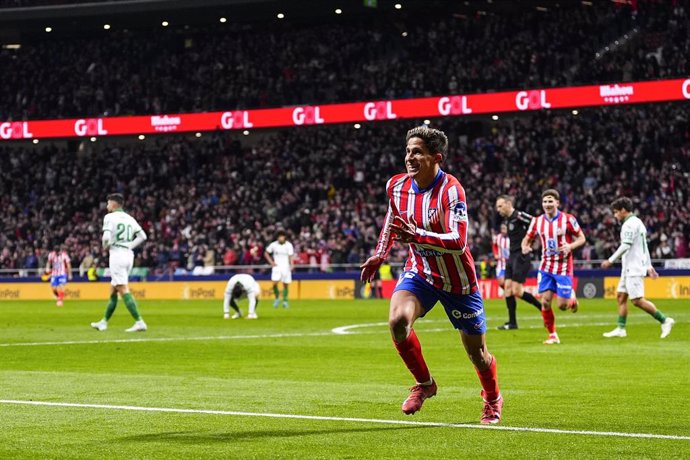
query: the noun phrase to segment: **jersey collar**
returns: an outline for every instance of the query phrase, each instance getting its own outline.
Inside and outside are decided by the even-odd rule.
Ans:
[[[424,193],[434,188],[445,174],[440,168],[437,174],[431,184],[427,187],[423,189],[420,189],[414,179],[412,179],[412,188],[416,194]]]
[[[557,220],[561,213],[560,209],[559,211],[558,209],[557,212],[554,217],[550,219],[546,214],[544,215],[545,219],[549,221],[549,222],[553,222]]]

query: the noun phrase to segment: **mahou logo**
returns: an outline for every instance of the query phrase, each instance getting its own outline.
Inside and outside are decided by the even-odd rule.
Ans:
[[[181,124],[181,117],[171,117],[167,115],[161,116],[151,116],[151,125],[155,131],[160,132],[167,132],[176,131]]]
[[[629,101],[630,97],[634,95],[634,87],[631,85],[627,85],[621,86],[616,84],[614,85],[601,85],[599,88],[600,95],[605,102],[614,103],[618,103],[625,102]]]

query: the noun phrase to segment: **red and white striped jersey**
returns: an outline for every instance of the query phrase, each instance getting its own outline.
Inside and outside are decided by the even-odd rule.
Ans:
[[[399,174],[391,178],[386,185],[387,194],[389,198],[389,206],[376,250],[376,255],[385,258],[393,242],[390,227],[395,215],[408,221],[413,220],[417,224],[416,238],[409,246],[409,255],[403,270],[416,273],[436,288],[458,294],[470,294],[478,289],[474,260],[467,246],[468,213],[464,189],[456,178],[440,170],[431,185],[425,189],[419,189],[414,181],[405,173]]]
[[[571,251],[566,255],[558,251],[558,248],[573,241],[575,237],[581,230],[579,224],[574,216],[559,210],[554,218],[550,219],[544,214],[533,219],[527,232],[526,236],[531,239],[539,235],[541,240],[542,252],[542,258],[539,270],[549,273],[560,275],[573,275],[573,256]]]
[[[496,261],[496,273],[500,272],[506,268],[507,260],[510,254],[510,241],[509,236],[501,233],[495,235],[493,239],[493,250]]]
[[[67,268],[70,261],[68,254],[64,251],[57,252],[55,251],[51,251],[48,256],[48,264],[51,268],[51,276],[60,276],[67,275]]]

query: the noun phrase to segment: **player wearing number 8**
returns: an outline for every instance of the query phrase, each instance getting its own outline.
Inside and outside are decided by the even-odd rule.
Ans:
[[[544,344],[549,345],[561,343],[556,332],[555,319],[551,306],[554,293],[558,298],[558,305],[561,310],[572,309],[574,313],[577,309],[577,303],[573,296],[572,282],[573,270],[573,251],[585,244],[586,238],[574,216],[559,210],[560,200],[559,191],[552,189],[547,189],[542,194],[542,206],[544,214],[532,220],[528,230],[521,244],[523,254],[529,254],[532,250],[531,245],[536,236],[540,237],[542,249],[542,258],[538,273],[538,290],[542,297],[542,316],[549,335]]]
[[[107,209],[109,213],[104,217],[102,242],[104,247],[109,248],[109,264],[111,279],[110,301],[107,306],[103,319],[97,322],[91,323],[92,327],[100,331],[106,331],[108,321],[112,316],[116,308],[119,294],[122,298],[128,310],[135,320],[134,325],[125,331],[129,332],[144,331],[148,328],[140,315],[135,301],[128,287],[128,277],[133,265],[134,255],[132,250],[138,246],[146,240],[146,234],[134,218],[123,211],[124,198],[122,194],[114,193],[107,196]]]

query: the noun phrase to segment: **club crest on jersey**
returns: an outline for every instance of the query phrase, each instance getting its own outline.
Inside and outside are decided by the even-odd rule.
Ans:
[[[438,212],[436,208],[430,208],[427,215],[429,223],[433,224],[438,222],[439,220],[439,216]]]
[[[462,221],[467,221],[467,207],[465,202],[459,201],[454,205],[452,212],[452,216],[453,220],[457,222]]]

